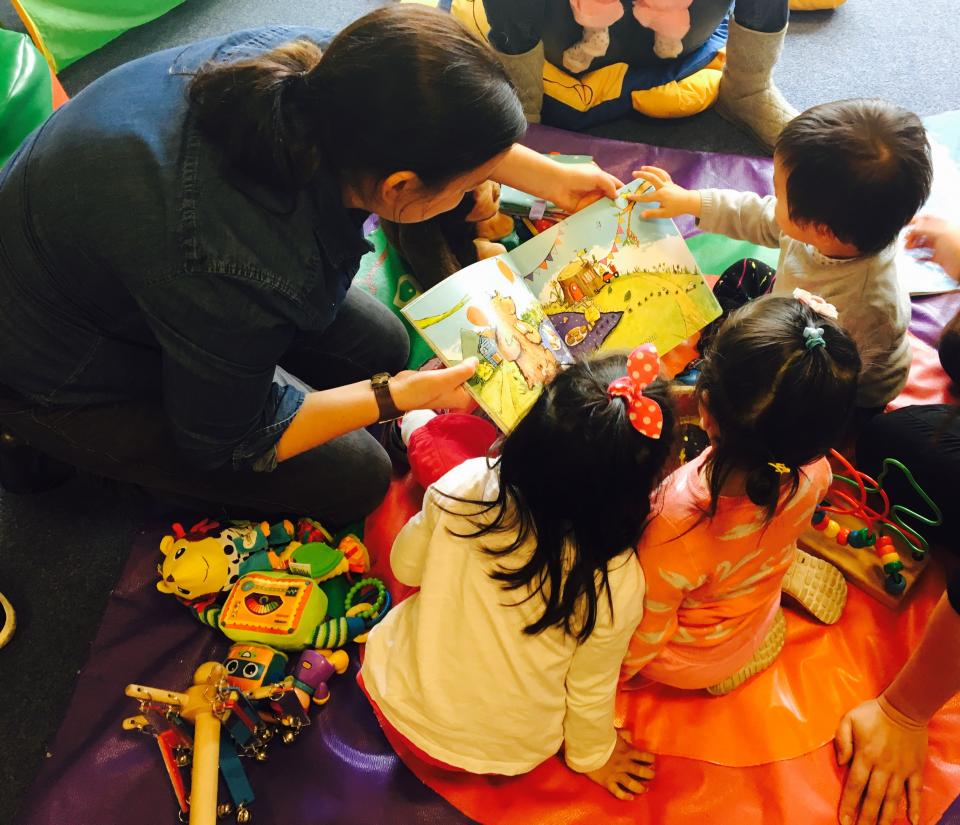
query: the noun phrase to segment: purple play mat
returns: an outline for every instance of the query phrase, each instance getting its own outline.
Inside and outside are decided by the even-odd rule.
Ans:
[[[121,719],[136,712],[136,704],[122,695],[129,681],[178,689],[187,685],[197,664],[223,656],[227,646],[220,636],[196,623],[174,600],[154,590],[161,527],[139,535],[108,607],[62,724],[45,761],[26,798],[18,821],[24,825],[150,825],[177,822],[177,809],[155,745],[149,737],[121,731]],[[356,660],[346,675],[333,679],[331,701],[314,713],[314,724],[290,747],[274,743],[267,763],[250,765],[250,778],[258,797],[252,808],[254,823],[299,825],[345,823],[454,823],[471,821],[415,778],[393,753],[355,683]],[[598,139],[543,127],[533,127],[526,142],[537,150],[590,154],[604,167],[624,178],[642,163],[663,165],[685,186],[699,187],[723,185],[769,193],[771,161],[766,159],[697,153]],[[932,344],[942,323],[960,308],[960,294],[915,301],[913,332]],[[680,227],[686,234],[694,230],[689,223]]]

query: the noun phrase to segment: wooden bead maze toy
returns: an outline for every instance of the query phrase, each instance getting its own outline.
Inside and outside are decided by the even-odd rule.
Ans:
[[[923,570],[929,547],[928,541],[904,520],[908,518],[926,526],[939,526],[942,522],[942,512],[915,480],[906,466],[894,459],[885,458],[881,472],[876,480],[857,470],[839,452],[831,451],[832,458],[848,475],[836,473],[828,494],[814,512],[810,526],[797,542],[802,548],[831,562],[863,590],[889,607],[898,607]],[[892,504],[882,484],[891,470],[900,472],[917,495],[930,509],[932,517],[922,515],[900,504]]]

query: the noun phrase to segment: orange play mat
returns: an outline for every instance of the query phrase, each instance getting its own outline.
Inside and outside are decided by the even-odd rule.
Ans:
[[[658,754],[657,775],[649,793],[630,803],[619,802],[588,780],[569,771],[557,757],[522,777],[511,778],[452,774],[424,764],[397,742],[392,743],[405,763],[426,783],[467,815],[486,823],[560,823],[701,822],[736,825],[771,823],[807,825],[835,822],[843,772],[836,767],[831,740],[842,713],[884,688],[918,642],[930,613],[943,590],[943,574],[933,561],[899,612],[893,612],[852,586],[844,617],[829,629],[787,609],[788,641],[776,664],[737,691],[721,699],[655,685],[619,694],[618,723],[633,732],[635,742]],[[931,726],[930,755],[924,779],[923,823],[935,823],[960,791],[960,700],[955,699],[936,716]],[[365,537],[375,562],[373,572],[392,584],[398,598],[404,595],[388,571],[389,549],[398,530],[420,507],[423,492],[409,477],[395,480],[383,506],[367,520]]]

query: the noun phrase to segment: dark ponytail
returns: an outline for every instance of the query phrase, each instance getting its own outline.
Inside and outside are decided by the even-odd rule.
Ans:
[[[336,36],[325,52],[307,39],[288,43],[253,58],[227,63],[211,63],[199,70],[190,85],[190,98],[200,127],[222,149],[229,163],[248,177],[270,187],[293,191],[307,184],[321,166],[355,187],[370,178],[374,183],[394,171],[412,170],[431,188],[484,164],[522,137],[527,125],[517,95],[492,52],[446,13],[412,3],[383,7],[357,20]]]
[[[798,491],[801,468],[825,455],[842,438],[853,412],[861,363],[855,343],[840,326],[795,299],[769,296],[754,300],[729,316],[707,349],[696,389],[719,430],[706,469],[711,500],[708,515],[715,515],[721,492],[734,473],[743,474],[748,498],[763,509],[768,520],[776,513],[786,484],[788,500]],[[804,330],[809,327],[822,329],[823,345],[808,346]]]
[[[288,99],[306,85],[306,78],[321,62],[320,46],[306,40],[298,40],[278,47],[254,58],[225,64],[210,63],[199,70],[190,85],[190,95],[200,127],[220,145],[231,165],[259,183],[293,189],[314,175],[319,156],[300,120],[290,116]]]
[[[673,444],[674,420],[665,384],[657,380],[642,392],[659,403],[665,419],[661,439],[646,438],[631,425],[623,399],[608,396],[608,384],[626,374],[626,355],[609,355],[574,364],[558,375],[502,445],[499,462],[500,492],[494,501],[471,501],[449,498],[478,508],[467,515],[476,519],[477,531],[460,536],[472,538],[503,533],[516,537],[503,549],[485,548],[485,552],[502,562],[490,575],[508,590],[530,590],[521,601],[540,596],[544,605],[543,615],[524,629],[531,636],[556,625],[581,642],[588,638],[596,625],[599,599],[605,594],[610,605],[608,568],[611,561],[638,542],[649,515],[651,493],[659,483]],[[536,542],[532,555],[518,565],[510,557],[532,539]]]

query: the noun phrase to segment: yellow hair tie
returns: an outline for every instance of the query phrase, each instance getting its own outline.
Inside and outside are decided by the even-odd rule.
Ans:
[[[789,474],[791,471],[790,467],[782,463],[778,462],[768,462],[768,466],[770,467],[779,475]]]

